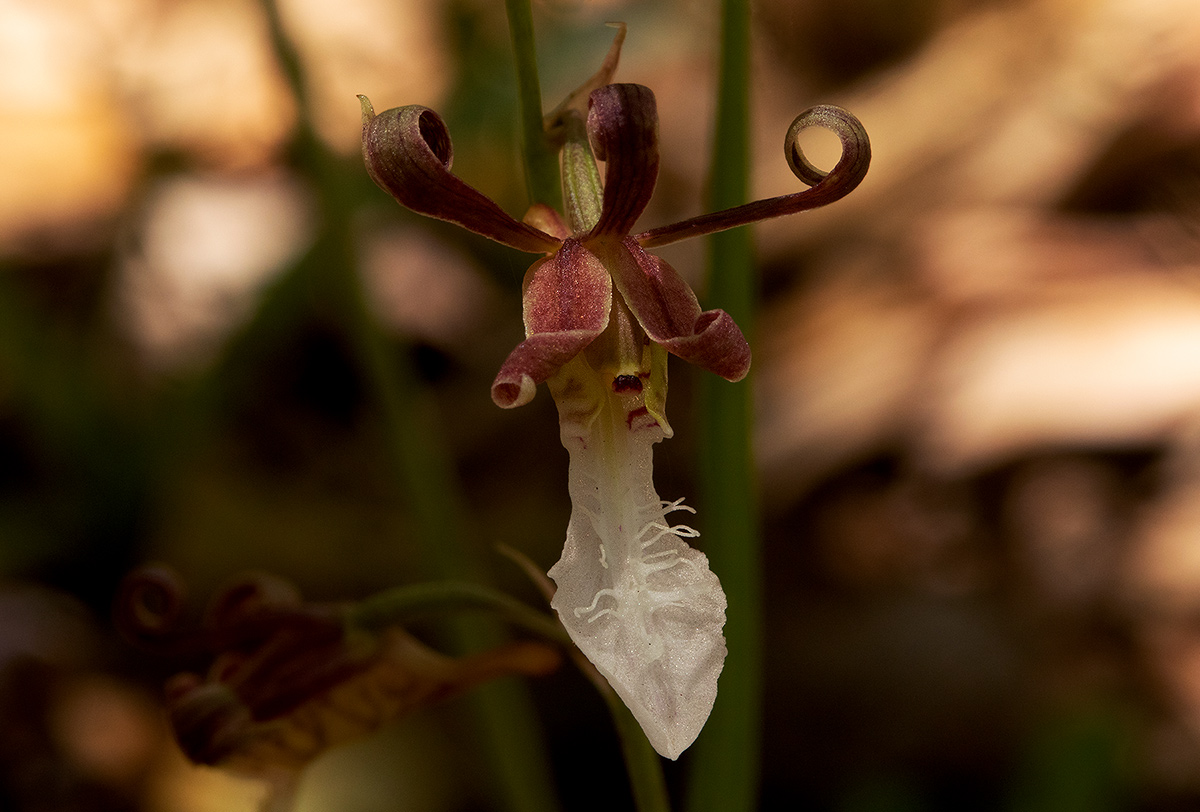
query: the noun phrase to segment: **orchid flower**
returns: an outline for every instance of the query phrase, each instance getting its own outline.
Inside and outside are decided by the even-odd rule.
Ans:
[[[814,107],[794,120],[785,143],[788,164],[809,189],[636,234],[631,233],[654,190],[659,165],[657,112],[653,92],[642,85],[609,83],[616,60],[611,53],[605,69],[549,117],[548,127],[561,141],[567,219],[538,203],[519,222],[451,172],[452,148],[448,129],[435,111],[421,106],[398,107],[378,115],[363,96],[363,155],[371,177],[407,209],[450,222],[517,250],[545,255],[529,268],[522,287],[526,339],[511,352],[492,384],[491,398],[504,409],[531,401],[539,384],[546,381],[558,407],[562,442],[570,454],[569,489],[573,507],[562,558],[548,573],[558,586],[552,605],[573,640],[628,706],[659,753],[673,760],[692,743],[710,714],[726,652],[723,634],[726,598],[704,555],[686,542],[699,533],[668,518],[690,507],[659,498],[652,481],[652,445],[673,434],[665,414],[668,352],[735,382],[746,376],[752,359],[748,342],[724,310],[701,310],[696,295],[676,270],[646,249],[824,205],[846,195],[861,181],[869,162],[869,143],[860,123],[839,107]],[[834,130],[842,142],[842,158],[829,174],[812,167],[796,144],[799,132],[815,124]],[[593,157],[606,162],[602,188]]]

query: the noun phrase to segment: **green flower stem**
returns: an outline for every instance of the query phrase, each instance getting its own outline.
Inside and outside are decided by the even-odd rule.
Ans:
[[[693,748],[688,798],[688,812],[750,812],[758,807],[761,708],[761,558],[752,438],[752,376],[733,386],[712,376],[702,376],[698,393],[701,418],[700,473],[700,506],[706,524],[704,549],[727,594],[728,606],[725,633],[729,650],[712,715]],[[749,121],[750,17],[748,0],[722,0],[721,55],[710,208],[715,211],[747,202],[749,181]],[[728,310],[753,344],[755,328],[756,275],[753,268],[751,234],[741,227],[709,238],[709,298],[713,305]]]
[[[547,139],[543,121],[543,112],[530,0],[505,0],[517,74],[526,179],[531,202],[546,204],[559,212],[562,208],[557,154]]]
[[[605,678],[577,647],[573,645],[569,648],[570,655],[578,668],[593,684],[607,705],[617,731],[637,812],[670,812],[670,804],[660,758],[645,735],[639,723]]]
[[[560,624],[547,614],[538,611],[500,591],[474,583],[449,581],[417,584],[390,589],[360,601],[347,610],[346,621],[350,626],[370,631],[379,631],[391,625],[402,624],[413,619],[435,613],[454,611],[488,611],[551,642],[569,646],[572,642]]]
[[[355,236],[350,217],[357,200],[346,171],[314,135],[309,115],[302,116],[294,150],[316,185],[323,229],[313,248],[293,272],[308,306],[331,309],[342,325],[383,418],[386,451],[391,459],[399,488],[416,520],[426,570],[436,579],[486,581],[486,570],[477,551],[470,543],[465,520],[470,513],[456,478],[450,455],[441,442],[434,411],[411,370],[386,339],[372,315],[359,277]],[[536,713],[526,686],[516,680],[497,680],[470,695],[481,739],[480,751],[495,779],[497,806],[515,812],[552,812],[558,808],[544,747],[536,723]],[[460,652],[491,648],[504,639],[500,625],[488,619],[450,618],[445,625],[448,646]],[[264,0],[274,48],[304,114],[309,110],[301,60],[284,33],[274,0]]]
[[[636,719],[615,692],[609,689],[601,691],[617,730],[637,812],[670,812],[669,798],[659,756],[649,742]]]

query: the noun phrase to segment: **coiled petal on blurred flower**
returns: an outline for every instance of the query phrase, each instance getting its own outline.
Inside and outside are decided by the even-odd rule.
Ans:
[[[305,604],[292,586],[271,576],[253,575],[230,585],[212,601],[201,627],[187,630],[179,623],[183,602],[183,586],[170,571],[156,567],[136,571],[125,579],[117,605],[118,624],[129,639],[167,653],[210,656],[206,673],[181,672],[167,681],[166,698],[170,722],[182,750],[192,761],[270,781],[279,793],[289,793],[300,770],[326,749],[371,733],[384,724],[417,709],[464,692],[488,680],[512,674],[543,675],[555,669],[561,660],[555,649],[541,643],[517,642],[459,660],[440,654],[394,625],[375,635],[346,623],[347,606]]]

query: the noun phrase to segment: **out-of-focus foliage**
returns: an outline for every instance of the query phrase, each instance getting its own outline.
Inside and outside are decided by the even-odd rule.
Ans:
[[[839,102],[863,119],[876,154],[867,181],[839,206],[757,230],[765,285],[757,351],[759,451],[767,517],[767,675],[763,809],[932,810],[1171,810],[1200,804],[1200,449],[1200,9],[1193,0],[813,0],[764,0],[756,5],[755,190],[759,196],[796,190],[776,143],[795,113],[814,102]],[[557,555],[568,513],[565,466],[548,397],[519,413],[494,409],[487,385],[519,333],[520,258],[409,216],[371,186],[357,158],[358,92],[385,106],[420,102],[444,110],[457,147],[455,170],[519,216],[524,205],[511,64],[501,4],[476,0],[280,0],[282,20],[309,82],[313,128],[333,157],[324,175],[293,140],[301,108],[289,89],[262,7],[249,0],[8,0],[0,19],[0,567],[0,807],[24,810],[228,810],[253,808],[255,789],[185,764],[168,740],[160,684],[197,663],[153,661],[118,642],[109,629],[108,607],[122,573],[151,558],[180,568],[203,595],[243,569],[273,570],[319,600],[341,600],[428,577],[421,518],[391,468],[381,405],[345,312],[302,276],[334,182],[353,231],[360,273],[391,364],[410,371],[413,412],[449,455],[469,541],[507,592],[539,600],[491,544],[504,541],[547,566]],[[545,96],[551,105],[594,67],[609,42],[608,18],[631,24],[619,79],[651,85],[659,99],[663,171],[646,227],[698,213],[711,118],[715,7],[697,2],[545,1],[536,7]],[[457,701],[320,760],[300,789],[301,809],[492,809]],[[601,704],[575,674],[541,681],[536,695],[563,804],[571,809],[623,807],[619,759]],[[680,367],[671,387],[677,439],[659,457],[663,493],[689,491],[688,374]],[[662,252],[684,274],[699,278],[701,247],[690,244]]]

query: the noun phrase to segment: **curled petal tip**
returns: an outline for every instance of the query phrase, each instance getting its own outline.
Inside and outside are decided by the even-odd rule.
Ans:
[[[740,329],[729,314],[722,310],[712,310],[701,313],[694,326],[692,335],[683,335],[665,340],[663,345],[671,352],[732,382],[736,382],[745,378],[751,366],[751,351],[748,343]]]
[[[785,157],[789,167],[795,176],[812,187],[830,179],[837,187],[836,197],[830,194],[828,203],[850,193],[865,177],[870,162],[871,150],[868,134],[859,119],[844,109],[833,105],[818,105],[804,111],[794,119],[785,137]],[[807,158],[798,144],[798,137],[801,132],[813,126],[819,126],[829,130],[837,135],[842,144],[842,154],[836,166],[829,173],[815,167]]]
[[[847,110],[831,105],[819,105],[803,112],[792,123],[785,138],[784,148],[786,160],[791,171],[810,188],[792,194],[756,201],[729,209],[702,215],[677,223],[656,228],[636,235],[637,241],[645,248],[660,247],[680,240],[706,235],[772,218],[789,215],[827,205],[843,198],[859,185],[867,173],[871,158],[870,142],[863,124]],[[831,130],[841,140],[842,154],[834,168],[826,173],[808,161],[797,141],[799,134],[813,125]]]
[[[736,352],[730,356],[727,368],[724,372],[716,372],[731,383],[736,383],[745,379],[749,373],[752,365],[751,355],[748,344],[743,352]]]
[[[536,383],[529,375],[520,375],[519,380],[507,380],[503,381],[497,380],[492,387],[492,399],[497,406],[508,409],[519,407],[531,401],[536,393]]]
[[[357,97],[360,103],[362,119],[362,123],[365,127],[376,115],[372,104],[368,98],[362,94],[358,94]]]
[[[560,240],[534,227],[513,219],[495,203],[452,173],[453,149],[448,129],[439,115],[431,109],[415,105],[391,109],[367,118],[367,103],[364,99],[363,156],[368,172],[374,181],[405,207],[417,213],[455,223],[475,233],[516,249],[532,253],[546,253],[557,249]]]
[[[606,316],[598,325],[584,329],[571,329],[552,332],[532,334],[511,352],[495,378],[491,390],[493,401],[502,408],[515,408],[529,402],[535,395],[537,385],[546,380],[577,355],[601,333],[607,321]]]

